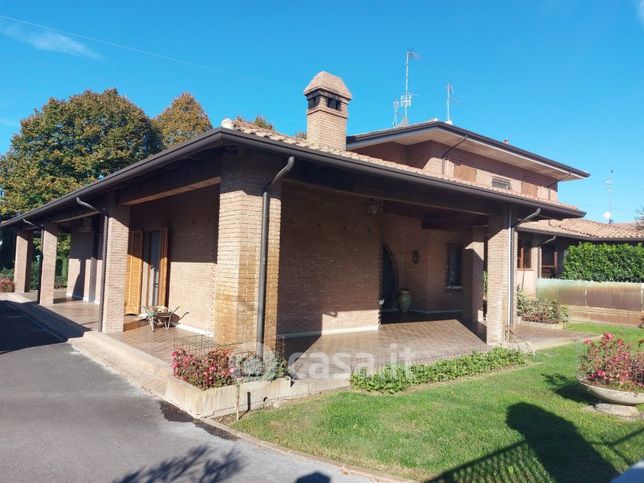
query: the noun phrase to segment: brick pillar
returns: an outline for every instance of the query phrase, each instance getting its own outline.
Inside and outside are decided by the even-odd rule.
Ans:
[[[485,230],[476,226],[472,231],[465,247],[463,270],[463,317],[466,322],[483,322],[483,296],[484,246]]]
[[[510,230],[507,223],[513,224],[515,220],[511,212],[509,217],[507,207],[501,216],[494,216],[489,218],[488,233],[488,253],[487,270],[488,274],[487,315],[486,321],[487,329],[487,344],[496,345],[503,343],[505,331],[508,321],[509,297],[516,298],[516,287],[510,287],[510,280],[509,269],[516,274],[516,234],[512,240],[509,237]],[[512,321],[516,316],[516,299],[513,308]],[[512,245],[511,256],[509,250],[510,243]]]
[[[54,292],[57,248],[58,225],[54,224],[46,224],[41,231],[42,257],[42,271],[40,281],[40,289],[39,300],[41,305],[49,305],[54,303]]]
[[[14,277],[15,291],[20,293],[29,292],[30,288],[33,251],[33,232],[29,230],[17,230],[16,236],[14,270]]]
[[[261,231],[262,189],[285,164],[285,160],[255,159],[225,159],[222,165],[220,196],[215,302],[215,315],[214,336],[219,343],[255,342],[257,333],[257,298]],[[273,345],[276,333],[278,277],[279,269],[281,210],[281,186],[277,185],[271,191],[265,327],[265,344]]]
[[[105,291],[103,309],[103,332],[122,332],[124,321],[127,260],[130,209],[126,206],[117,206],[113,205],[108,208],[109,214],[107,244],[106,268],[104,289]]]

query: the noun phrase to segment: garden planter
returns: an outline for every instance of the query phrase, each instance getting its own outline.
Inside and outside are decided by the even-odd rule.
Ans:
[[[400,312],[405,313],[409,311],[411,304],[411,300],[412,302],[410,291],[406,289],[400,289],[398,297],[398,303]]]
[[[603,387],[591,385],[582,380],[578,380],[586,389],[590,393],[598,398],[613,404],[632,406],[640,404],[644,404],[644,393],[611,389]]]

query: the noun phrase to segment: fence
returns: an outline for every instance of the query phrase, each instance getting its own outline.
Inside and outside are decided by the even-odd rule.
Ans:
[[[556,300],[565,305],[569,306],[571,319],[577,319],[606,322],[613,322],[633,324],[640,324],[644,311],[644,284],[617,282],[599,282],[553,279],[537,279],[537,296],[545,299]]]

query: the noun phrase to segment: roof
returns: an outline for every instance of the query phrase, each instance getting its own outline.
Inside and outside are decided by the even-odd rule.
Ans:
[[[635,223],[627,223],[609,224],[583,219],[564,219],[562,220],[544,220],[529,222],[519,225],[518,230],[522,231],[556,235],[568,238],[572,238],[593,241],[644,241],[644,229],[639,229]]]
[[[387,178],[399,181],[423,185],[439,189],[446,189],[472,196],[478,196],[500,202],[532,208],[541,208],[545,216],[558,217],[568,217],[583,216],[584,212],[569,204],[538,199],[519,193],[489,186],[484,186],[458,179],[425,173],[422,169],[348,151],[333,149],[256,126],[245,121],[227,119],[222,122],[222,126],[142,160],[40,207],[1,223],[0,228],[14,225],[25,219],[33,220],[48,215],[56,210],[76,205],[76,198],[81,197],[86,201],[92,197],[116,188],[137,177],[174,162],[190,157],[198,152],[227,144],[236,144],[288,156],[293,155],[297,159]]]
[[[324,90],[338,95],[348,100],[352,100],[352,95],[341,78],[325,71],[321,71],[313,77],[303,92],[305,96],[314,90],[319,89]]]
[[[399,127],[348,136],[347,145],[350,150],[390,141],[406,145],[426,141],[436,141],[449,146],[454,146],[458,145],[458,149],[469,151],[516,166],[529,169],[562,181],[588,177],[589,173],[517,147],[438,120],[433,120]]]

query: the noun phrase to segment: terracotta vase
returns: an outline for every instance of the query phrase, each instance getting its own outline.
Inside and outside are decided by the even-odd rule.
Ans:
[[[401,313],[406,313],[409,311],[412,301],[410,291],[406,289],[400,289],[398,296],[398,301],[399,309]]]

